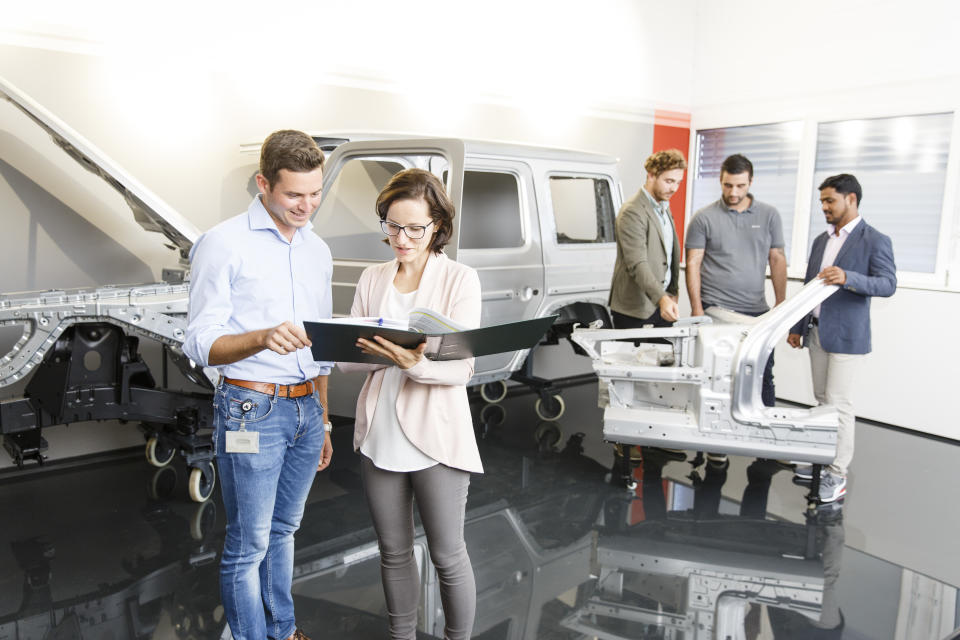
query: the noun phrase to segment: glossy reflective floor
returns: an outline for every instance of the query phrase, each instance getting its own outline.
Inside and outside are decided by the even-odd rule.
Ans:
[[[858,425],[857,453],[846,502],[805,512],[804,488],[791,484],[791,474],[772,463],[731,457],[729,464],[693,466],[650,452],[634,473],[639,485],[632,491],[606,481],[614,460],[613,446],[602,442],[595,381],[564,387],[567,413],[555,423],[537,420],[531,394],[513,393],[497,406],[473,404],[486,473],[472,480],[465,532],[478,583],[477,639],[761,638],[938,639],[959,626],[960,521],[957,473],[960,446],[872,425]],[[0,640],[174,638],[217,639],[223,635],[222,611],[218,604],[217,565],[225,521],[218,499],[199,506],[188,501],[183,466],[157,470],[133,456],[105,463],[0,476]],[[357,458],[351,451],[351,428],[349,422],[335,427],[335,465],[317,478],[297,540],[295,591],[300,625],[314,638],[385,638],[386,625],[376,546],[362,497]],[[421,627],[423,638],[443,635],[437,587],[422,543],[418,548],[423,577]]]

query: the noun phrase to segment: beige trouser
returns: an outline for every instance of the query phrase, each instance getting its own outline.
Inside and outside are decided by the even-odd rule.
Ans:
[[[818,326],[813,326],[810,331],[808,343],[809,347],[814,393],[819,404],[830,404],[838,409],[839,417],[836,457],[828,469],[831,473],[845,476],[853,457],[855,433],[855,417],[853,405],[853,390],[863,355],[830,353],[823,350],[820,344]]]

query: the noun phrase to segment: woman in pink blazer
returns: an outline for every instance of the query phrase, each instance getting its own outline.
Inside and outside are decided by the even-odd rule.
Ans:
[[[414,532],[413,503],[415,497],[433,561],[437,569],[445,618],[445,639],[469,639],[473,625],[476,597],[474,576],[462,533],[470,474],[482,472],[465,386],[473,374],[473,360],[431,361],[423,357],[423,347],[407,350],[379,337],[372,341],[359,339],[357,345],[364,353],[380,355],[392,361],[393,365],[337,363],[343,371],[366,371],[368,375],[359,396],[356,411],[354,446],[360,453],[365,494],[379,542],[382,578],[388,613],[391,638],[415,640],[420,587],[418,569],[413,550]],[[480,325],[481,289],[477,272],[446,257],[441,250],[451,237],[454,208],[439,180],[430,172],[411,168],[395,175],[377,197],[376,209],[396,259],[365,269],[358,283],[350,315],[388,317],[405,321],[411,308],[428,307],[469,328]]]

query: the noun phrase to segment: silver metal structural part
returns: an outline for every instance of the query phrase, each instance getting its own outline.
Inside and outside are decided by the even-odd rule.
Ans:
[[[90,322],[107,322],[120,326],[127,333],[149,338],[180,351],[186,327],[187,299],[188,285],[152,284],[132,287],[104,287],[88,290],[53,291],[0,295],[0,326],[21,325],[24,333],[8,353],[0,359],[0,386],[6,386],[22,378],[41,362],[49,349],[65,329],[75,324]],[[187,367],[184,373],[192,378],[197,374]]]
[[[603,438],[615,443],[675,448],[829,464],[835,456],[838,416],[835,408],[827,405],[811,408],[765,407],[760,397],[764,367],[777,341],[784,338],[792,326],[839,288],[816,279],[802,287],[797,294],[758,318],[711,309],[708,313],[728,322],[712,322],[712,318],[690,318],[679,321],[674,327],[614,330],[576,328],[571,338],[593,358],[593,367],[599,378],[600,406],[604,407]],[[639,341],[653,338],[666,339],[668,345]]]
[[[822,562],[814,559],[768,557],[723,549],[713,549],[681,543],[644,538],[642,551],[637,551],[638,539],[627,536],[601,536],[597,548],[597,560],[600,570],[596,591],[585,604],[562,621],[561,626],[595,637],[611,640],[625,640],[634,636],[621,627],[607,625],[605,621],[618,621],[636,629],[648,625],[662,628],[664,638],[707,639],[737,637],[737,629],[742,629],[747,607],[754,603],[788,609],[814,621],[820,617],[825,583]],[[627,584],[633,591],[656,584],[662,592],[675,592],[674,597],[681,605],[676,612],[650,608],[629,602],[624,597]]]
[[[102,179],[110,187],[119,193],[132,211],[136,222],[147,231],[160,233],[166,238],[167,246],[178,251],[180,264],[186,268],[189,264],[189,250],[201,233],[194,225],[118,165],[102,151],[38,103],[4,79],[0,77],[0,97],[22,112],[49,135],[54,143],[81,166]]]

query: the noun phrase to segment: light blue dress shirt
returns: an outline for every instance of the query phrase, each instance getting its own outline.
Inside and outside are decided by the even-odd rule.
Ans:
[[[664,277],[663,285],[664,291],[669,287],[671,276],[671,269],[668,267],[672,264],[673,244],[673,228],[672,215],[670,211],[668,202],[660,202],[656,200],[648,193],[644,187],[640,187],[654,207],[654,209],[657,213],[661,228],[666,257],[666,261],[668,266]]]
[[[297,230],[290,243],[281,234],[257,195],[246,212],[222,222],[201,236],[191,250],[191,275],[189,319],[183,350],[196,363],[209,367],[209,349],[219,337],[274,327],[288,320],[302,327],[304,321],[330,318],[332,314],[332,256],[327,244],[313,231],[311,224]],[[224,377],[280,384],[293,384],[330,372],[333,363],[314,361],[309,347],[283,355],[267,349],[235,363],[218,367]]]

